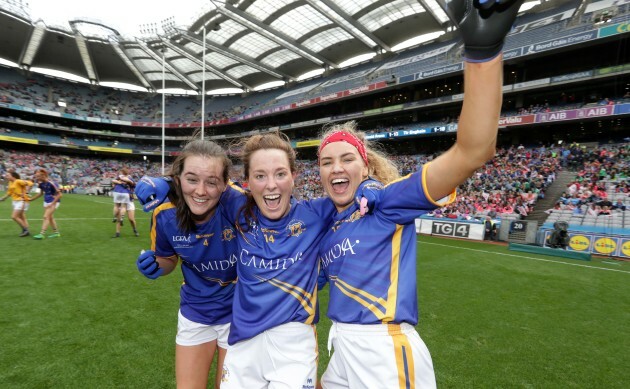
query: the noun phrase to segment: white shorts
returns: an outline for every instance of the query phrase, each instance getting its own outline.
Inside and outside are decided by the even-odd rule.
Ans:
[[[129,204],[128,202],[127,205],[127,211],[135,211],[135,205],[133,201],[134,200],[130,200]]]
[[[23,210],[24,211],[28,211],[29,207],[29,202],[21,200],[17,200],[19,201],[14,201],[12,202],[12,206],[14,211],[19,211]]]
[[[317,377],[317,360],[318,356],[315,326],[296,322],[281,325],[268,330],[252,338],[234,344],[228,349],[223,368],[221,388],[226,389],[259,388],[288,388],[315,389]]]
[[[115,204],[126,204],[130,202],[130,200],[129,193],[124,193],[114,192],[113,195],[113,200]]]
[[[178,322],[176,340],[176,344],[182,346],[194,346],[210,342],[216,340],[219,347],[226,349],[229,347],[227,341],[229,333],[230,323],[215,325],[207,325],[194,322],[184,317],[180,311],[178,314]]]
[[[49,203],[45,202],[43,204],[44,208],[46,208],[52,204],[53,203]],[[54,207],[56,210],[59,206],[60,204],[61,203],[57,202]]]
[[[382,388],[386,389],[399,388],[436,388],[436,382],[431,357],[426,346],[413,326],[407,323],[399,324],[383,324],[369,325],[333,323],[329,336],[329,348],[331,343],[334,348],[334,352],[322,377],[322,387],[326,389],[347,388]]]

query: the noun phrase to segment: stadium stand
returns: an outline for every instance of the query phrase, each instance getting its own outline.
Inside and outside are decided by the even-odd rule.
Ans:
[[[579,205],[564,203],[570,199],[555,192],[568,173],[591,172],[594,155],[613,148],[615,162],[606,168],[607,175],[589,183],[603,189],[609,202],[627,204],[627,178],[618,172],[628,172],[628,116],[630,112],[630,71],[627,60],[628,33],[611,29],[630,20],[630,4],[619,5],[602,24],[605,7],[582,6],[580,1],[567,1],[559,7],[523,14],[506,42],[505,98],[496,158],[459,190],[459,202],[437,211],[434,217],[468,221],[490,215],[509,224],[514,220],[537,221],[543,230],[558,219],[569,222],[570,229],[613,230],[630,236],[628,210],[610,209],[610,215],[601,214],[603,197],[583,199],[584,191],[579,195]],[[449,144],[457,128],[457,114],[462,95],[460,46],[451,36],[388,56],[275,89],[205,99],[206,135],[227,147],[233,139],[256,132],[281,130],[290,136],[300,156],[301,181],[297,183],[297,197],[310,198],[322,195],[314,152],[319,132],[325,123],[354,120],[397,161],[402,174],[407,174]],[[52,169],[59,180],[74,185],[77,192],[104,193],[108,178],[98,173],[101,165],[116,171],[123,164],[132,165],[133,174],[159,173],[158,159],[162,152],[161,95],[84,85],[0,66],[0,147],[3,152],[3,169],[14,166],[28,175],[40,165]],[[165,108],[165,153],[168,161],[199,126],[201,119],[200,97],[168,95]],[[242,166],[236,165],[232,177],[242,182]],[[597,215],[587,214],[593,203]],[[579,37],[575,43],[567,43],[569,37]],[[532,50],[537,44],[546,48]],[[579,143],[585,148],[569,147]]]

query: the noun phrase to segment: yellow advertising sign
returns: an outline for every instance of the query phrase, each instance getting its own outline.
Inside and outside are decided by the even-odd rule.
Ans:
[[[300,148],[301,147],[310,147],[319,146],[321,142],[321,140],[318,139],[314,140],[302,141],[296,142],[296,147]]]
[[[617,245],[616,240],[609,238],[598,238],[594,243],[594,248],[595,252],[605,254],[609,254],[613,253],[616,249]]]
[[[0,140],[14,142],[23,143],[34,144],[38,144],[38,141],[34,139],[29,139],[25,138],[8,136],[0,135]]]
[[[590,239],[587,237],[583,235],[573,235],[570,239],[569,245],[573,250],[578,251],[584,251],[589,249],[590,243]]]
[[[133,151],[130,149],[125,149],[109,147],[93,146],[88,146],[88,150],[99,151],[107,152],[122,153],[131,154]]]

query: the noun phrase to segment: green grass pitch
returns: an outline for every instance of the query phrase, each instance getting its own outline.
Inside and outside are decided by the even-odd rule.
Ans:
[[[504,246],[418,236],[418,291],[421,319],[417,328],[432,354],[438,385],[442,388],[627,388],[630,382],[630,263],[598,258],[588,263],[566,259],[511,252]],[[18,237],[20,230],[10,218],[11,201],[0,202],[0,388],[175,388],[174,343],[181,276],[179,272],[155,281],[144,278],[136,269],[135,260],[141,249],[148,247],[149,216],[139,209],[136,213],[141,237],[135,237],[127,221],[123,227],[121,238],[113,239],[112,198],[65,194],[56,215],[63,237],[39,241]],[[320,294],[322,320],[318,326],[321,375],[329,359],[326,344],[330,322],[325,316],[328,286]],[[42,205],[41,200],[32,203],[28,214],[33,235],[41,227]]]

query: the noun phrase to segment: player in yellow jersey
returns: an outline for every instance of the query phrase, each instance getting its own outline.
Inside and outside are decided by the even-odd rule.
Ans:
[[[11,197],[13,201],[12,209],[13,208],[11,217],[22,229],[22,233],[18,236],[23,237],[30,235],[28,222],[26,216],[27,209],[28,211],[30,199],[28,195],[28,188],[34,185],[32,181],[20,179],[20,175],[14,171],[10,171],[5,174],[5,178],[9,183],[7,192],[4,196],[0,198],[0,201],[4,201],[9,197]]]

